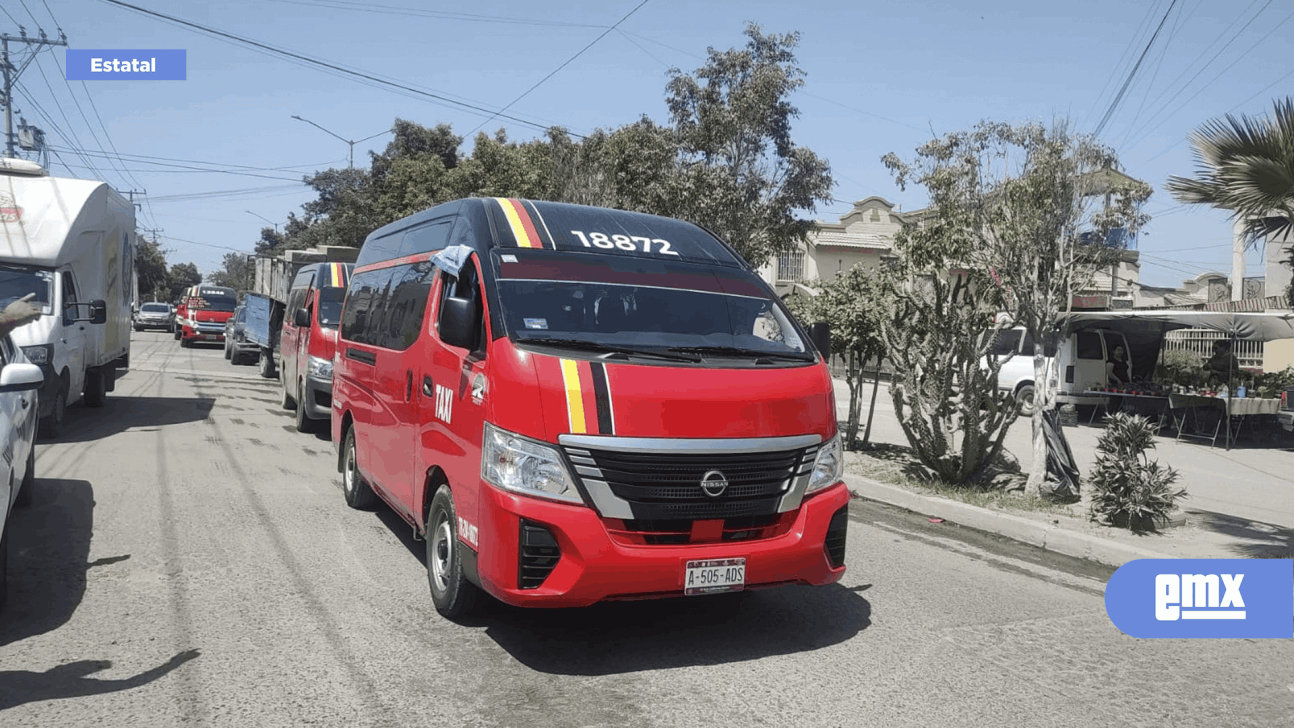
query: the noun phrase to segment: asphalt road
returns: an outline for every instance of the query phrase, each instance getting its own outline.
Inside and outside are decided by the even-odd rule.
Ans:
[[[594,606],[580,611],[525,611],[494,604],[464,625],[440,619],[430,604],[420,544],[390,511],[356,512],[344,506],[328,436],[295,434],[274,382],[260,379],[252,366],[230,367],[218,349],[182,349],[164,333],[136,333],[130,370],[102,410],[72,408],[65,438],[38,446],[36,502],[14,516],[9,608],[0,618],[0,726],[870,726],[1284,726],[1294,724],[1294,643],[1287,641],[1151,641],[1124,637],[1105,618],[1102,595],[1108,569],[980,536],[862,501],[853,508],[846,576],[837,586]]]

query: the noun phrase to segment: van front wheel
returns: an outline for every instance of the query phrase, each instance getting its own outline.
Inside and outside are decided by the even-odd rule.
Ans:
[[[350,507],[360,510],[371,510],[377,505],[377,497],[371,487],[361,476],[358,469],[354,427],[350,427],[343,444],[343,459],[342,482],[345,499]]]
[[[433,604],[441,615],[450,619],[460,618],[470,613],[474,607],[480,589],[466,579],[461,566],[460,545],[455,536],[456,513],[449,485],[441,485],[433,498],[425,529],[426,557],[428,576]]]
[[[1032,416],[1035,409],[1035,389],[1033,384],[1025,384],[1016,389],[1016,400],[1018,404],[1020,414],[1026,416]]]

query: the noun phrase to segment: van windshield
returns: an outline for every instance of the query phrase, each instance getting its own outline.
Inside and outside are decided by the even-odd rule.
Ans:
[[[42,313],[51,313],[53,275],[50,271],[35,270],[26,268],[8,267],[0,266],[0,309],[13,301],[33,293],[32,304],[41,309]]]
[[[651,270],[654,266],[598,265],[593,261],[557,261],[561,258],[590,258],[559,253],[536,260],[538,254],[501,256],[498,293],[507,332],[512,341],[594,350],[623,353],[665,354],[694,359],[716,357],[772,357],[812,362],[814,357],[781,303],[766,295],[749,274],[728,269],[719,274],[709,267],[678,264],[669,269]],[[510,265],[507,258],[526,257],[531,260]],[[585,274],[592,280],[561,280]]]
[[[326,287],[318,289],[318,321],[321,326],[327,328],[337,328],[341,318],[342,306],[345,294],[345,288]]]

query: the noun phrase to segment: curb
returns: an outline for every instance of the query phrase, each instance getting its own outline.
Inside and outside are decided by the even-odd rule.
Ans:
[[[1065,529],[1061,527],[944,498],[919,494],[852,474],[846,474],[843,479],[855,497],[872,500],[921,514],[940,517],[951,523],[994,534],[1060,554],[1117,567],[1135,559],[1169,559],[1174,557],[1155,551]]]

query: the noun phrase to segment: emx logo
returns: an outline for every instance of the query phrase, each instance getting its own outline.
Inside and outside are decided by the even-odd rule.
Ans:
[[[1119,568],[1108,582],[1105,595],[1107,613],[1115,626],[1128,635],[1143,638],[1294,638],[1294,560],[1225,559],[1134,560]]]

